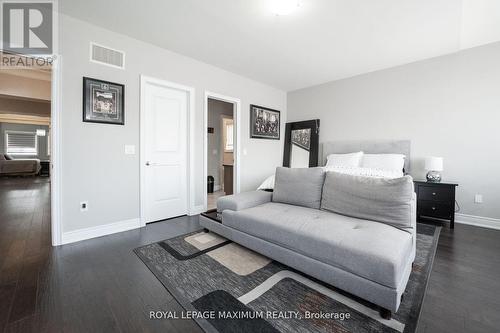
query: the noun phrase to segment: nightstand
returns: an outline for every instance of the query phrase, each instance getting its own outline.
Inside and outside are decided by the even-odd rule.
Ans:
[[[443,220],[450,220],[450,229],[454,229],[455,211],[455,194],[457,185],[459,184],[453,183],[418,181],[414,181],[415,187],[415,191],[417,195],[417,222],[421,218],[427,218]]]

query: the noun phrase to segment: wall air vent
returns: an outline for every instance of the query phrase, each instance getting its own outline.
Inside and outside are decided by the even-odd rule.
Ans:
[[[123,69],[125,68],[125,54],[124,52],[107,47],[91,42],[90,45],[90,61],[93,62],[113,67]]]

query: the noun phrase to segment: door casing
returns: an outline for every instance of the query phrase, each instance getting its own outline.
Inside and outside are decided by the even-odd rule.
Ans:
[[[240,193],[241,178],[240,174],[241,164],[241,103],[240,99],[235,98],[212,92],[205,91],[204,102],[204,159],[203,178],[205,182],[208,174],[208,130],[207,132],[208,124],[208,100],[211,99],[219,100],[233,104],[233,119],[235,135],[235,139],[233,153],[234,162],[233,171],[233,190],[234,194]],[[208,194],[205,188],[203,198],[204,198],[203,209],[205,212],[208,208]]]

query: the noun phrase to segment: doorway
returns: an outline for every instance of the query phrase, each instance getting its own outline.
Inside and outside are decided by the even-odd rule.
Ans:
[[[2,67],[0,71],[0,233],[0,244],[3,266],[0,270],[3,294],[1,302],[4,310],[2,323],[7,327],[15,328],[18,323],[25,322],[32,317],[32,312],[25,309],[34,309],[37,304],[37,292],[39,285],[38,272],[42,271],[52,255],[50,248],[53,244],[52,218],[51,205],[54,201],[54,194],[51,190],[53,177],[50,165],[54,157],[52,117],[53,99],[53,67],[47,63],[40,67],[40,62],[28,60],[26,56],[2,53],[2,59],[15,58],[15,62],[32,63],[33,67]]]
[[[207,210],[212,210],[216,208],[216,202],[219,197],[236,193],[239,191],[238,184],[238,140],[237,136],[238,130],[237,124],[238,117],[237,113],[239,104],[238,100],[213,94],[207,94],[206,99],[206,112],[205,116],[206,120],[206,166],[205,171],[207,183],[205,206]]]
[[[189,121],[191,117],[193,89],[164,81],[142,76],[141,81],[141,225],[188,214],[190,192],[188,188],[190,184],[189,157],[190,130]]]

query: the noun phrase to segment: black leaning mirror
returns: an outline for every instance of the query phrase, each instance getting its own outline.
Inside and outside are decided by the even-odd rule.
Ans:
[[[283,163],[284,167],[300,168],[313,167],[318,166],[319,142],[319,130],[320,120],[318,119],[312,120],[287,123],[285,131],[285,141]]]

